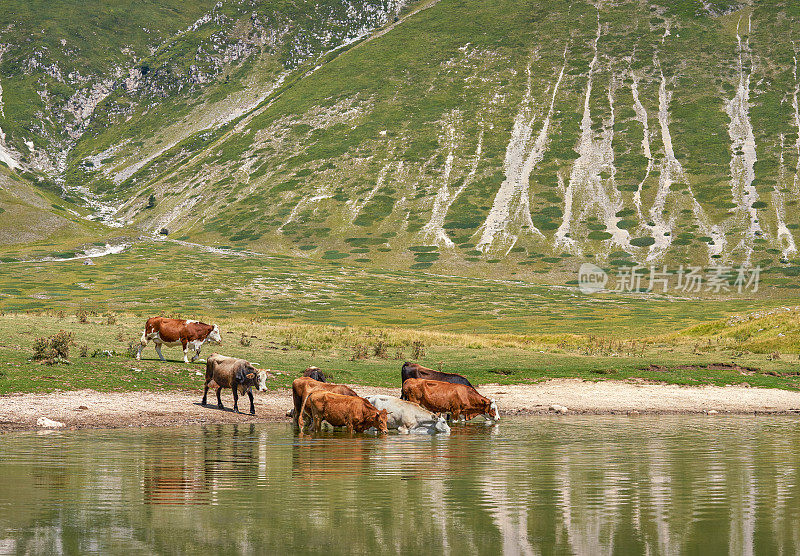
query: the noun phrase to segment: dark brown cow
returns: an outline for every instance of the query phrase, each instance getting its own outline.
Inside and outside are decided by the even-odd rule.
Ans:
[[[315,366],[309,366],[304,372],[302,376],[311,378],[320,382],[326,382],[326,378],[319,368]]]
[[[402,367],[401,374],[401,379],[402,383],[411,378],[434,380],[442,381],[457,384],[461,384],[472,387],[473,386],[466,378],[459,374],[442,372],[427,368],[417,363],[405,362]],[[401,399],[406,400],[406,399],[402,393]]]
[[[161,345],[174,346],[181,345],[183,350],[185,363],[189,363],[188,352],[190,347],[195,351],[191,361],[195,361],[199,355],[201,347],[205,341],[221,343],[220,331],[218,325],[211,325],[196,321],[161,317],[152,317],[147,320],[135,358],[139,361],[142,350],[146,347],[148,341],[152,339],[156,350],[161,360],[165,360],[161,352]]]
[[[299,417],[302,404],[306,397],[313,392],[319,390],[334,392],[342,395],[358,397],[358,394],[346,385],[335,384],[317,381],[309,377],[301,377],[294,380],[292,384],[294,410],[293,411],[293,421],[298,422]]]
[[[333,426],[346,426],[349,433],[362,432],[371,427],[375,427],[381,434],[388,431],[387,422],[388,418],[386,409],[379,411],[364,398],[349,396],[326,391],[316,391],[307,396],[300,411],[301,415],[299,425],[303,428],[302,414],[307,405],[310,409],[313,421],[313,430],[320,431],[323,419]]]
[[[267,375],[265,371],[256,369],[246,360],[216,354],[212,354],[207,358],[204,394],[201,402],[202,406],[207,404],[207,394],[210,387],[215,386],[219,409],[224,409],[221,399],[221,392],[223,388],[232,388],[234,403],[233,410],[238,413],[238,401],[239,395],[247,394],[250,401],[250,413],[255,414],[253,393],[251,388],[256,387],[259,392],[266,392],[266,381]]]
[[[487,399],[470,386],[441,381],[411,378],[405,381],[401,390],[408,400],[419,404],[429,410],[435,412],[449,413],[453,419],[462,418],[468,420],[482,414],[486,419],[499,420],[499,413],[494,400]]]

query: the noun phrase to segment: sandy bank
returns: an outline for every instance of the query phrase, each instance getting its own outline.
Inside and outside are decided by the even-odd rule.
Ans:
[[[701,414],[710,411],[737,414],[777,414],[800,413],[800,392],[732,386],[681,387],[683,386],[613,381],[588,382],[577,379],[556,379],[534,384],[510,385],[483,385],[479,389],[483,394],[496,399],[502,414],[553,414],[552,405],[566,406],[569,414],[605,414],[634,412],[656,414]],[[282,389],[256,396],[256,416],[231,412],[232,400],[229,393],[222,399],[228,409],[223,411],[213,406],[202,407],[199,403],[201,391],[104,393],[88,390],[35,394],[0,396],[0,432],[37,429],[36,420],[43,417],[62,422],[69,428],[107,428],[141,426],[163,426],[216,423],[244,423],[274,421],[287,421],[286,412],[292,405],[289,390]],[[352,386],[363,395],[375,393],[398,395],[398,389]],[[240,399],[240,408],[249,410],[249,401]]]

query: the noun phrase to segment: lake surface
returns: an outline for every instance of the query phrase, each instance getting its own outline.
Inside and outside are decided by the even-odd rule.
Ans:
[[[349,436],[338,432],[300,439],[289,424],[240,425],[9,434],[0,436],[0,553],[254,553],[569,554],[640,553],[751,554],[800,553],[800,420],[789,417],[617,417],[505,418],[492,428],[480,422],[454,427],[451,436]]]

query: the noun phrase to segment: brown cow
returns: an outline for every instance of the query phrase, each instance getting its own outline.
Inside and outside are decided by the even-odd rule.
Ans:
[[[259,392],[266,392],[266,381],[267,375],[266,371],[255,369],[249,361],[217,354],[213,354],[208,357],[206,364],[205,387],[201,404],[206,406],[208,389],[215,384],[219,409],[224,409],[221,399],[221,392],[223,387],[232,389],[234,401],[233,410],[238,413],[238,396],[247,394],[250,401],[250,413],[255,414],[253,393],[251,388],[256,387]]]
[[[473,387],[441,381],[411,378],[405,381],[401,390],[408,400],[419,404],[429,410],[435,412],[449,413],[453,419],[462,418],[468,420],[482,414],[486,419],[499,420],[499,412],[494,401],[486,398],[478,393]]]
[[[302,414],[308,404],[310,408],[313,421],[313,430],[320,431],[323,419],[333,426],[346,426],[349,433],[362,432],[371,427],[375,427],[381,434],[388,431],[387,422],[388,418],[386,409],[379,411],[364,398],[350,396],[324,391],[316,391],[307,396],[300,411],[300,427],[303,427]]]
[[[139,360],[142,351],[150,340],[154,341],[155,348],[161,360],[166,361],[161,352],[161,345],[174,346],[181,345],[183,350],[185,363],[189,363],[188,356],[188,351],[190,347],[195,351],[191,361],[195,361],[199,355],[201,347],[205,341],[221,343],[220,329],[217,324],[210,325],[197,321],[159,317],[152,317],[147,320],[135,358]]]
[[[417,363],[405,362],[401,369],[401,384],[411,378],[434,380],[442,381],[457,384],[462,384],[468,386],[473,387],[469,380],[461,375],[454,373],[448,373],[434,370],[423,366]],[[407,399],[401,395],[401,399]]]
[[[293,418],[294,422],[298,422],[299,417],[302,404],[306,397],[311,393],[318,390],[329,391],[339,394],[358,397],[358,394],[346,385],[321,382],[308,377],[301,377],[294,380],[292,384],[294,411],[293,409]]]

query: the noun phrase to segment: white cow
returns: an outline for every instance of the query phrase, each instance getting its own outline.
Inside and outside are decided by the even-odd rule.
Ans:
[[[442,433],[449,434],[451,429],[443,416],[435,414],[412,402],[405,401],[395,397],[382,395],[372,395],[365,398],[379,410],[386,409],[388,414],[388,421],[387,425],[389,429],[396,429],[403,434],[413,433],[430,434]]]

